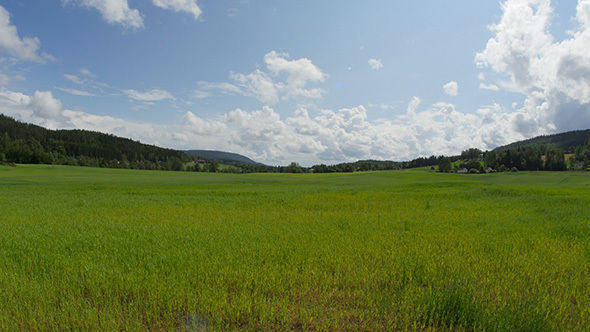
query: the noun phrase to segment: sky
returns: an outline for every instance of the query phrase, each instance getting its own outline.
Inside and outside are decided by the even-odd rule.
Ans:
[[[108,133],[167,148],[219,150],[241,154],[269,165],[287,165],[294,161],[306,166],[370,159],[403,161],[430,155],[455,155],[470,147],[487,150],[522,139],[571,130],[590,128],[590,0],[480,0],[365,1],[195,0],[1,0],[0,5],[0,113],[52,129],[84,129]]]

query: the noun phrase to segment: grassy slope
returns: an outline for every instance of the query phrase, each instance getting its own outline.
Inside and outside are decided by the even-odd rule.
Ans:
[[[0,302],[0,330],[25,329],[123,330],[167,329],[218,330],[425,330],[583,330],[590,319],[590,196],[590,174],[572,172],[463,175],[408,171],[337,174],[223,174],[140,171],[47,166],[0,167],[0,293],[5,300]]]

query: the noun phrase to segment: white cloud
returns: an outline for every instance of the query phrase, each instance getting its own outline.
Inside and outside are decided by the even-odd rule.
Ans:
[[[254,97],[266,104],[274,104],[279,101],[279,88],[273,81],[269,75],[257,69],[253,72],[246,75],[239,73],[230,73],[230,78],[236,82],[241,86],[242,95]]]
[[[50,91],[35,91],[34,96],[30,99],[29,106],[32,110],[34,114],[41,118],[46,119],[55,119],[59,116],[62,109],[62,105],[60,100],[54,98]]]
[[[553,10],[550,0],[509,0],[502,3],[503,16],[499,22],[489,27],[495,36],[488,41],[485,49],[476,55],[475,60],[480,68],[489,67],[498,72],[506,74],[511,78],[505,85],[525,95],[524,107],[519,112],[518,116],[513,116],[511,125],[529,135],[543,134],[556,130],[563,131],[590,127],[590,0],[579,0],[576,9],[576,19],[577,26],[571,33],[571,38],[556,43],[550,32],[550,26]]]
[[[236,73],[230,72],[230,79],[238,83],[243,95],[254,97],[267,104],[274,104],[281,100],[308,98],[314,99],[322,96],[324,91],[319,88],[307,88],[307,83],[312,83],[323,82],[327,76],[307,58],[303,58],[295,60],[288,60],[289,55],[286,53],[279,53],[272,51],[264,55],[264,61],[266,65],[268,72],[257,69],[253,72],[249,74]]]
[[[228,83],[223,82],[221,83],[214,83],[203,81],[198,81],[198,89],[194,92],[193,96],[197,99],[201,99],[221,95],[228,95],[245,94],[238,86]]]
[[[110,24],[118,24],[129,29],[135,30],[143,28],[143,18],[137,9],[132,9],[129,7],[128,0],[62,0],[62,3],[65,5],[71,2],[75,2],[88,8],[93,8],[99,11],[103,19]]]
[[[84,80],[80,79],[80,78],[74,75],[68,74],[63,74],[64,78],[74,83],[79,84],[83,84],[84,82]]]
[[[407,114],[409,117],[413,117],[416,113],[416,111],[421,102],[420,98],[414,96],[412,100],[409,104],[407,108]]]
[[[378,70],[382,68],[383,67],[382,60],[380,59],[369,59],[368,62],[369,66],[374,70]]]
[[[137,91],[136,90],[131,89],[122,91],[130,98],[134,100],[147,102],[162,101],[160,100],[175,99],[168,91],[158,89],[154,89],[144,92]]]
[[[499,91],[500,89],[497,85],[493,84],[486,84],[482,82],[481,82],[479,86],[479,88],[484,90]]]
[[[457,96],[458,92],[458,83],[454,81],[451,81],[443,86],[443,89],[444,93],[452,97]]]
[[[91,73],[88,69],[82,68],[79,72],[83,75],[87,76],[92,77],[95,75]]]
[[[94,96],[94,94],[84,91],[75,89],[67,88],[58,88],[61,90],[65,92],[69,93],[73,95],[84,96]]]
[[[196,21],[202,13],[202,11],[198,5],[196,0],[152,0],[154,5],[164,9],[169,9],[178,12],[185,12],[193,15]]]
[[[272,72],[274,76],[278,76],[284,73],[287,75],[286,83],[278,83],[279,89],[283,90],[287,93],[282,97],[285,99],[302,97],[309,98],[320,98],[323,92],[321,89],[305,89],[304,87],[308,82],[323,82],[327,76],[307,58],[303,58],[295,60],[286,60],[290,56],[286,53],[279,53],[272,51],[263,56],[268,69]]]
[[[40,40],[36,37],[25,37],[21,39],[18,35],[17,28],[13,25],[10,24],[10,14],[4,7],[0,6],[0,50],[1,50],[14,57],[19,60],[43,63],[49,59],[54,59],[50,56],[43,53],[39,53],[40,45],[41,45]]]

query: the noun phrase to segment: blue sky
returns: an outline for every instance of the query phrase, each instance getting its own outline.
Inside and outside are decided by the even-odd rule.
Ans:
[[[142,0],[5,0],[0,3],[0,113],[51,128],[76,128],[100,131],[175,149],[215,149],[239,153],[273,166],[294,161],[307,165],[370,159],[405,160],[436,154],[456,154],[469,147],[487,149],[533,136],[590,127],[590,0],[570,1],[527,0],[483,1],[396,1]]]

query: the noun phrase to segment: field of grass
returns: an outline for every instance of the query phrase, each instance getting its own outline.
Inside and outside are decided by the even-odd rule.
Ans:
[[[590,173],[580,172],[465,175],[402,171],[339,174],[226,174],[142,171],[51,166],[0,166],[0,330],[207,331],[587,331],[590,319]]]

